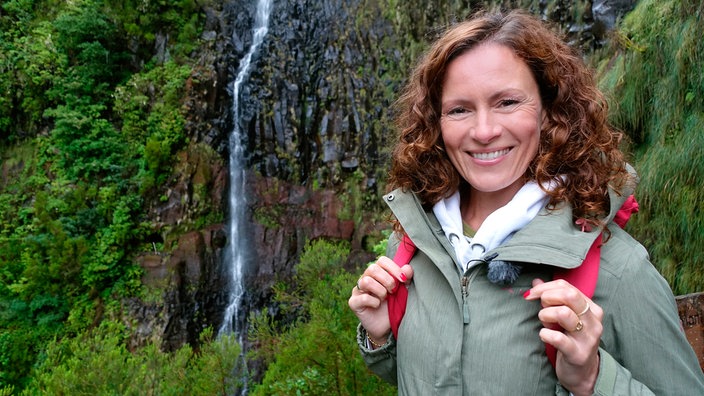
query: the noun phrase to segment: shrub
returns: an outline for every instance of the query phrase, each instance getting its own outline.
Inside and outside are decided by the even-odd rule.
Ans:
[[[295,288],[286,290],[280,285],[275,300],[285,310],[295,310],[299,320],[292,324],[283,326],[270,316],[268,310],[254,316],[250,337],[256,345],[261,345],[268,349],[261,355],[253,354],[252,357],[262,357],[270,363],[260,384],[255,384],[252,389],[252,395],[331,394],[342,395],[381,394],[396,395],[396,390],[368,372],[359,352],[355,340],[357,320],[346,303],[357,276],[344,271],[343,265],[349,254],[349,243],[318,240],[307,245],[296,268]]]

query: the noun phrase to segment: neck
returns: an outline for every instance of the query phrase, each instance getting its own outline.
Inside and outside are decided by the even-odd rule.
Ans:
[[[485,192],[479,191],[469,186],[461,191],[461,211],[463,221],[469,225],[473,230],[478,230],[486,218],[492,213],[498,209],[509,203],[521,186],[520,185],[515,188],[506,189],[495,192]]]

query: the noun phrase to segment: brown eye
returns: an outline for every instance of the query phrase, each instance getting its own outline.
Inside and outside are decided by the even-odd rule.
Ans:
[[[469,114],[469,110],[463,107],[457,107],[451,109],[444,114],[447,118],[455,120],[464,118],[465,117]]]
[[[501,100],[499,104],[501,108],[502,107],[509,107],[515,105],[519,103],[519,100],[515,99],[503,99],[505,100]]]

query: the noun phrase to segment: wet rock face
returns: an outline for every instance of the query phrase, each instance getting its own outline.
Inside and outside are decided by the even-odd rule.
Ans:
[[[129,323],[136,332],[130,344],[135,348],[149,340],[160,340],[163,350],[174,350],[186,343],[197,345],[199,333],[209,326],[215,329],[220,327],[228,300],[229,271],[223,257],[228,240],[223,224],[218,224],[182,234],[172,242],[173,250],[169,253],[150,252],[140,255],[137,260],[144,270],[143,284],[154,294],[154,299],[130,300],[125,303]],[[249,217],[245,221],[247,241],[237,241],[246,251],[246,293],[244,297],[244,307],[247,312],[260,309],[269,302],[272,284],[280,280],[289,278],[296,260],[309,240],[320,238],[330,238],[353,241],[353,245],[359,252],[363,234],[375,226],[367,223],[366,229],[355,226],[355,221],[338,217],[345,204],[342,199],[331,190],[314,191],[272,178],[263,178],[250,172],[247,176],[246,194],[248,198]],[[189,211],[179,205],[168,205],[169,213],[181,213]],[[178,221],[180,219],[164,217],[164,220]]]
[[[268,36],[255,56],[247,84],[242,85],[239,122],[242,131],[246,131],[248,164],[263,176],[274,177],[300,184],[331,187],[339,183],[345,170],[363,169],[366,174],[373,174],[381,159],[377,149],[387,144],[388,134],[382,128],[382,121],[388,118],[389,99],[384,97],[382,89],[396,89],[398,82],[384,81],[387,65],[397,63],[398,55],[393,47],[381,45],[393,36],[390,24],[384,20],[378,7],[361,1],[339,1],[313,2],[301,0],[275,1],[271,14]],[[236,70],[241,55],[251,43],[251,21],[246,28],[233,33],[233,47],[232,70]],[[241,13],[252,12],[243,5],[233,4],[227,9],[233,13],[234,29],[242,29]]]
[[[333,191],[327,190],[314,191],[272,178],[263,178],[251,177],[249,184],[250,196],[255,197],[250,206],[254,217],[251,230],[256,248],[251,253],[255,265],[250,272],[253,293],[259,295],[254,299],[261,299],[268,296],[268,291],[275,281],[289,278],[297,257],[302,251],[307,241],[322,238],[349,240],[355,239],[356,226],[353,220],[340,218],[344,203]]]
[[[214,225],[200,231],[195,231],[184,234],[178,239],[176,249],[169,254],[152,253],[140,255],[137,260],[144,270],[143,283],[148,292],[154,293],[154,299],[130,299],[125,305],[132,320],[129,324],[135,331],[130,345],[134,347],[145,344],[149,340],[159,340],[163,350],[174,351],[186,343],[197,345],[199,333],[209,326],[215,327],[222,319],[222,313],[227,300],[227,280],[224,276],[222,252],[225,242],[225,234],[221,225]]]
[[[199,334],[208,326],[215,328],[219,325],[228,297],[226,272],[223,268],[223,250],[226,243],[226,233],[221,223],[212,224],[214,220],[223,218],[223,201],[227,188],[227,170],[219,156],[210,146],[201,143],[190,145],[178,155],[178,161],[171,178],[164,187],[163,195],[149,206],[148,214],[156,234],[149,237],[155,250],[138,255],[136,260],[144,272],[142,280],[148,297],[141,299],[131,299],[124,304],[127,312],[125,322],[134,329],[134,336],[130,343],[134,347],[145,344],[148,340],[158,340],[164,350],[174,350],[186,343],[197,344]]]
[[[593,0],[592,8],[592,12],[594,20],[594,34],[602,40],[606,39],[608,32],[614,28],[617,20],[623,17],[628,12],[632,10],[637,2],[637,0]]]

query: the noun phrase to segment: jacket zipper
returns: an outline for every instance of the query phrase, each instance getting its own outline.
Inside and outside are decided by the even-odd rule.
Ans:
[[[475,270],[469,269],[466,270],[461,279],[461,285],[463,305],[463,324],[470,324],[470,317],[468,299],[469,289],[471,283],[478,273],[477,268],[472,268]]]

